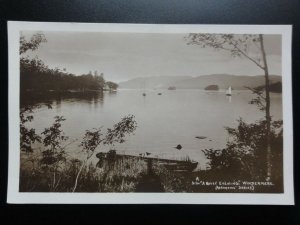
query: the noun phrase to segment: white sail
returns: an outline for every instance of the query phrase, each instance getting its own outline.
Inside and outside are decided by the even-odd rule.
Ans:
[[[231,96],[232,95],[231,91],[232,93],[232,89],[230,85],[227,91],[226,90],[226,95],[230,95]]]

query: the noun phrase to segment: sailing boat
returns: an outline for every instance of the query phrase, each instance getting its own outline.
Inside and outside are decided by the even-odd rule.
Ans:
[[[226,92],[226,96],[232,96],[232,92],[231,94],[232,89],[230,85]]]

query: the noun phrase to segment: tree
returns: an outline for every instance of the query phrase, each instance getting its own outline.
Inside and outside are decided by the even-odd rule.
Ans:
[[[107,131],[106,136],[102,139],[103,134],[101,128],[101,127],[96,129],[90,130],[86,130],[86,132],[81,143],[80,144],[80,148],[81,146],[83,151],[86,155],[86,159],[83,161],[81,166],[76,176],[75,181],[74,188],[73,186],[72,192],[76,192],[75,191],[77,187],[79,178],[82,171],[88,160],[94,155],[95,151],[100,144],[102,143],[105,145],[114,145],[114,143],[124,143],[125,141],[125,136],[128,135],[133,134],[137,127],[137,123],[135,120],[133,115],[128,115],[124,117],[123,117],[120,122],[114,124],[113,128],[108,128]]]
[[[36,56],[32,58],[25,54],[29,51],[36,51],[42,43],[47,42],[47,41],[43,33],[35,33],[29,40],[25,38],[25,36],[21,35],[20,40],[20,88],[22,92],[27,90],[40,91],[46,91],[50,90],[63,91],[73,89],[80,89],[84,90],[88,89],[95,90],[103,90],[105,83],[105,81],[102,73],[99,75],[98,71],[94,71],[94,76],[91,70],[88,74],[85,74],[78,76],[67,72],[66,68],[61,69],[57,67],[53,69],[49,68],[43,61]]]
[[[103,90],[103,89],[105,85],[105,80],[102,72],[100,75],[99,75],[95,73],[95,80],[100,89]]]
[[[36,141],[37,142],[41,143],[42,139],[41,138],[36,132],[34,128],[27,128],[26,124],[33,121],[34,119],[33,112],[34,114],[34,109],[40,108],[43,105],[39,104],[41,105],[29,105],[25,106],[20,109],[20,150],[29,153],[33,152],[33,145]],[[48,109],[52,109],[52,107],[51,103],[44,103],[46,104],[44,105],[48,107]]]
[[[41,163],[46,166],[44,168],[48,170],[53,174],[51,182],[49,183],[49,187],[51,191],[55,191],[59,184],[62,177],[59,171],[60,165],[61,163],[66,161],[65,150],[65,146],[63,146],[63,144],[68,138],[64,133],[62,129],[61,128],[62,124],[61,123],[66,119],[62,116],[55,116],[55,120],[51,127],[47,128],[46,127],[42,133],[43,137],[44,135],[43,142],[45,149],[43,149],[42,154]]]
[[[123,117],[119,123],[114,124],[113,129],[109,128],[107,129],[107,133],[105,139],[104,144],[110,145],[114,145],[114,143],[123,143],[125,142],[125,138],[124,140],[126,134],[131,134],[135,131],[137,127],[137,123],[135,120],[135,116],[133,115],[128,115],[124,117]]]
[[[80,144],[80,145],[83,149],[83,153],[84,151],[86,155],[86,159],[83,162],[76,176],[75,181],[74,188],[73,186],[72,192],[75,192],[76,189],[78,184],[78,180],[81,172],[84,167],[89,159],[93,156],[96,149],[100,144],[103,140],[101,137],[102,136],[101,129],[102,128],[97,128],[99,129],[87,130],[83,138],[83,140]]]
[[[37,33],[33,35],[29,41],[28,42],[22,34],[20,37],[20,55],[21,55],[29,50],[34,51],[38,49],[41,43],[46,42],[48,42],[47,41],[43,33]]]
[[[36,33],[29,39],[31,40],[26,40],[25,36],[21,35],[20,38],[20,45],[19,49],[20,57],[20,87],[21,91],[28,89],[31,89],[31,87],[36,86],[38,87],[39,85],[35,78],[37,73],[44,72],[47,68],[43,62],[43,61],[38,58],[37,56],[34,58],[30,59],[29,56],[24,56],[24,53],[37,50],[41,44],[41,43],[47,42],[47,41],[43,33]]]
[[[118,88],[118,84],[117,84],[113,82],[110,81],[106,82],[106,83],[110,90],[116,90]]]
[[[36,142],[41,142],[41,138],[38,134],[37,136],[35,129],[32,128],[30,129],[26,127],[25,123],[30,122],[34,119],[33,114],[32,116],[33,111],[33,107],[24,107],[24,108],[20,110],[20,147],[21,151],[25,151],[26,153],[33,152],[32,144]]]
[[[228,139],[226,149],[206,149],[202,151],[209,160],[208,164],[213,176],[218,176],[215,178],[219,178],[237,180],[241,179],[258,180],[265,176],[266,166],[266,161],[262,150],[266,148],[266,138],[264,129],[266,125],[266,120],[263,119],[254,123],[246,123],[241,117],[238,121],[238,126],[235,128],[225,127],[228,134]],[[279,186],[282,182],[282,156],[283,136],[282,120],[275,121],[273,120],[271,124],[271,128],[270,135],[271,139],[272,155],[274,166],[274,171],[277,171],[272,177],[273,181]]]
[[[54,118],[55,120],[51,127],[47,128],[46,127],[42,133],[43,136],[44,134],[43,143],[45,147],[45,148],[42,152],[42,162],[47,165],[53,165],[65,159],[65,150],[63,144],[68,138],[64,133],[62,129],[61,128],[62,124],[61,123],[66,119],[62,116],[55,116]]]
[[[265,129],[267,152],[266,150],[267,166],[266,179],[270,180],[272,173],[272,168],[271,157],[272,153],[271,150],[270,135],[271,127],[270,104],[270,99],[269,76],[268,67],[265,49],[264,46],[264,39],[262,34],[257,35],[247,34],[242,35],[228,34],[208,34],[190,33],[186,38],[188,44],[197,45],[203,48],[209,47],[218,50],[228,51],[233,57],[243,57],[251,61],[257,66],[264,71],[265,81],[265,96],[260,95],[260,100],[264,100],[265,106],[262,108],[265,112],[266,125]],[[253,50],[259,51],[257,55],[253,55]]]

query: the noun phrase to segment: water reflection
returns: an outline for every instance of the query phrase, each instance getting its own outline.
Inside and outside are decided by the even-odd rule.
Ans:
[[[104,130],[110,128],[122,118],[129,114],[134,115],[138,125],[134,135],[128,136],[125,143],[115,145],[116,151],[137,155],[141,153],[149,152],[155,156],[167,158],[179,158],[188,156],[192,159],[198,161],[201,165],[205,165],[202,149],[208,149],[212,148],[216,149],[223,148],[226,144],[228,135],[224,127],[236,127],[237,123],[236,121],[240,116],[248,123],[254,122],[264,117],[264,113],[248,102],[255,97],[250,91],[245,91],[226,97],[224,93],[220,92],[213,92],[209,93],[199,90],[179,90],[165,91],[161,96],[157,95],[157,91],[147,90],[146,98],[142,95],[143,91],[139,90],[118,90],[118,92],[111,92],[73,93],[65,95],[60,95],[50,96],[53,102],[53,109],[49,110],[46,106],[34,112],[34,120],[28,125],[36,129],[36,133],[41,133],[45,127],[51,126],[54,116],[58,115],[66,117],[62,127],[67,136],[73,139],[81,140],[85,130],[103,126]],[[281,94],[271,94],[271,113],[274,119],[282,119],[282,111]],[[33,100],[41,102],[47,99],[38,99],[36,96],[32,99],[26,99],[32,102]],[[173,149],[178,143],[184,147],[181,150]],[[73,145],[70,151],[77,150],[79,142]],[[109,147],[101,146],[101,151],[108,151]],[[196,136],[205,136],[205,139],[197,139]]]
[[[109,91],[105,93],[108,93],[109,96],[112,97],[117,95],[117,91]]]
[[[58,110],[62,109],[61,108],[61,105],[62,101],[77,102],[87,103],[91,106],[93,106],[96,108],[103,104],[104,100],[104,95],[102,91],[96,91],[74,92],[52,92],[48,91],[50,92],[25,92],[20,95],[20,104],[21,108],[25,106],[45,103],[49,103],[56,106],[54,107]]]
[[[232,96],[227,96],[228,102],[231,103],[232,101]]]
[[[55,104],[56,104],[56,108],[58,112],[61,112],[61,103],[62,99],[60,98],[58,98],[54,101],[56,101]]]

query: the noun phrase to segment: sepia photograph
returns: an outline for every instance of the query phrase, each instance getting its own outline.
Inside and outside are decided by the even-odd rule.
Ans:
[[[9,95],[10,125],[9,195],[12,202],[32,203],[37,202],[67,203],[73,200],[80,203],[112,202],[123,203],[207,203],[243,204],[244,199],[249,199],[249,203],[266,204],[293,204],[291,71],[290,64],[291,26],[203,25],[162,25],[88,24],[9,22]],[[171,194],[173,200],[167,200],[163,193]]]

